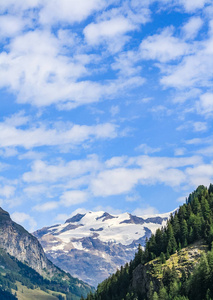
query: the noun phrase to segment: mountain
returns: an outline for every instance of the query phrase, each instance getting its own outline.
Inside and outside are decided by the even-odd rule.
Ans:
[[[12,221],[9,214],[0,207],[0,286],[2,290],[0,299],[3,299],[3,293],[6,293],[5,299],[10,299],[6,292],[11,292],[11,288],[21,299],[34,299],[35,290],[37,290],[38,299],[57,299],[57,296],[44,295],[46,290],[51,291],[57,295],[58,291],[68,299],[80,299],[81,295],[85,295],[92,289],[89,285],[75,278],[56,267],[46,256],[42,247],[37,239],[18,224]],[[20,290],[24,290],[28,296],[19,295],[21,294]]]
[[[185,204],[179,207],[174,214],[171,215],[166,224],[161,229],[157,229],[155,234],[152,234],[147,242],[144,251],[140,246],[133,260],[123,266],[101,283],[94,294],[90,293],[87,297],[87,300],[110,300],[114,299],[119,300],[213,300],[213,186],[211,183],[209,187],[199,186],[194,192],[190,194]]]
[[[64,270],[90,284],[95,286],[114,272],[122,265],[134,257],[135,251],[137,250],[138,244],[145,245],[145,240],[161,226],[165,225],[170,213],[159,215],[138,217],[128,213],[117,215],[112,215],[106,212],[101,211],[99,212],[89,212],[85,214],[78,214],[68,219],[65,223],[43,228],[33,233],[39,240],[48,258],[55,264]]]

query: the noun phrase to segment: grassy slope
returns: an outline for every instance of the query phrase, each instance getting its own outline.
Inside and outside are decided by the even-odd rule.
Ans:
[[[26,288],[28,287],[24,285],[16,279],[16,282],[10,282],[16,285],[18,289],[18,291],[16,291],[12,289],[13,294],[17,294],[18,299],[23,300],[29,300],[33,299],[46,300],[55,300],[59,299],[53,295],[61,295],[65,297],[66,299],[65,294],[51,290],[46,291],[46,292],[42,290],[38,287],[34,289]],[[23,264],[19,265],[16,259],[13,257],[7,254],[4,250],[0,248],[0,274],[4,279],[7,274],[10,274],[16,276],[16,274],[21,274],[21,269]],[[21,276],[24,278],[33,278],[35,271],[29,268],[27,269],[26,269],[24,275]],[[73,294],[73,299],[79,299],[81,298],[74,295]],[[1,287],[1,282],[0,285]]]
[[[205,242],[201,240],[197,242],[192,244],[187,247],[182,249],[178,252],[178,251],[172,255],[170,257],[164,264],[162,264],[159,257],[147,263],[146,265],[150,267],[150,274],[154,277],[161,279],[163,275],[163,270],[168,267],[172,270],[173,265],[179,275],[181,275],[181,270],[184,270],[183,269],[187,272],[191,272],[199,261],[200,259],[201,253],[205,251],[206,253],[208,250],[208,246],[204,243]]]
[[[19,291],[15,291],[13,289],[13,295],[16,292],[17,296],[18,299],[21,300],[58,300],[58,298],[57,297],[52,295],[52,293],[56,294],[60,294],[65,297],[65,295],[63,294],[50,291],[49,292],[49,293],[43,291],[39,289],[33,289],[35,290],[29,289],[21,284],[20,282],[16,282],[16,283],[18,290]]]

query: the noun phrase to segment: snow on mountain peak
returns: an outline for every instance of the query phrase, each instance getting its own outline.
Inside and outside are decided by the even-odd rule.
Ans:
[[[75,276],[93,285],[97,285],[99,279],[101,281],[111,274],[120,266],[132,259],[139,243],[143,246],[145,245],[145,240],[160,227],[165,225],[170,213],[154,215],[136,216],[126,212],[118,215],[112,214],[102,211],[96,212],[79,213],[66,220],[65,223],[43,228],[33,233],[40,241],[49,259],[61,268]]]

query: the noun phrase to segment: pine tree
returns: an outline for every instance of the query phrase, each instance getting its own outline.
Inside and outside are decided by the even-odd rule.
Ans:
[[[177,246],[176,239],[175,239],[172,225],[169,223],[168,222],[167,231],[168,246],[168,250],[170,254],[172,254],[177,250]]]
[[[167,300],[168,299],[168,295],[166,290],[164,286],[162,285],[160,288],[158,296],[159,298],[159,300]]]
[[[147,296],[148,296],[148,300],[152,300],[153,298],[154,290],[154,286],[152,281],[150,281],[149,288]]]
[[[184,248],[185,247],[186,247],[188,243],[187,244],[188,236],[188,229],[186,220],[183,219],[181,222],[181,242]]]
[[[163,265],[166,261],[165,255],[162,251],[160,255],[160,260]]]
[[[153,295],[153,296],[152,300],[159,300],[159,298],[157,292],[155,291]]]

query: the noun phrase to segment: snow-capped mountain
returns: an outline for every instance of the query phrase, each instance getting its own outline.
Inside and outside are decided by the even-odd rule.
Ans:
[[[132,259],[139,243],[144,246],[146,238],[156,231],[157,228],[165,225],[170,213],[148,216],[134,216],[128,213],[124,213],[119,215],[111,215],[106,212],[101,211],[99,212],[89,212],[85,214],[78,214],[65,221],[65,223],[43,228],[33,233],[40,241],[49,259],[54,263],[64,270],[90,284],[95,286],[102,281],[112,273],[119,267]]]

